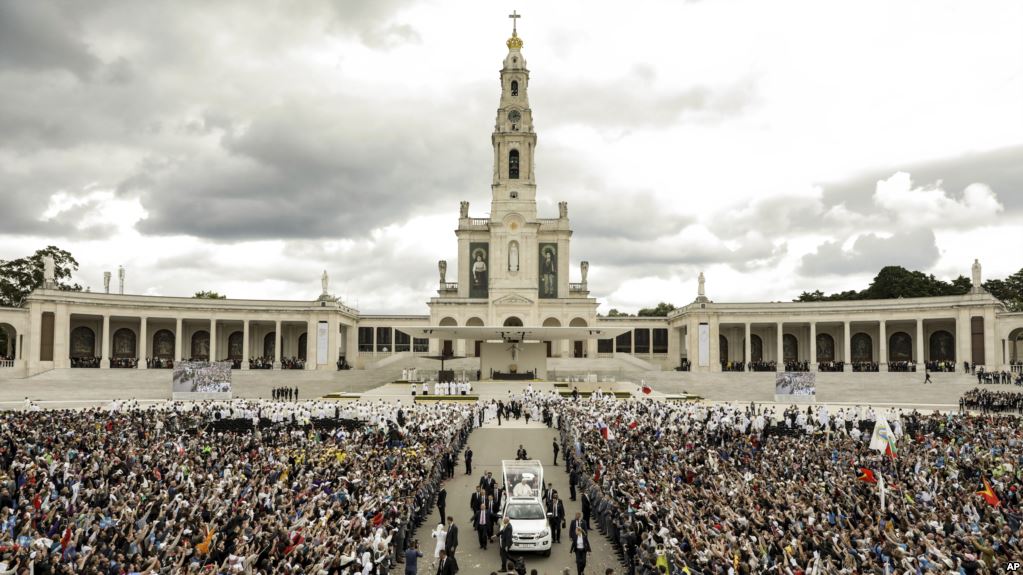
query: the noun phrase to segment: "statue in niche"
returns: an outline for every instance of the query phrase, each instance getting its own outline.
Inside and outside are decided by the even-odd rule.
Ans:
[[[469,201],[460,201],[460,218],[468,218],[469,206]]]
[[[440,283],[442,284],[446,283],[446,278],[447,264],[446,260],[439,260],[438,265],[439,274],[440,278]]]
[[[582,261],[580,265],[581,269],[581,282],[586,285],[587,280],[589,265],[588,261]]]
[[[328,290],[329,278],[326,270],[324,270],[321,279],[322,294],[327,296]]]
[[[513,241],[509,246],[509,266],[508,268],[510,272],[517,272],[519,268],[519,256],[518,243]]]

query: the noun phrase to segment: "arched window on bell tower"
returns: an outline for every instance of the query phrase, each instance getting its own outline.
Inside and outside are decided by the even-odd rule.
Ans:
[[[514,149],[509,152],[509,179],[519,179],[519,151]]]
[[[518,82],[514,79],[511,83],[510,87],[511,91],[511,96],[518,96],[518,87],[519,89]]]

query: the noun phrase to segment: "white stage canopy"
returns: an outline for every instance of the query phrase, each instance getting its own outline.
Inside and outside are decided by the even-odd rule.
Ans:
[[[612,328],[600,327],[544,327],[498,326],[493,327],[481,326],[417,326],[415,327],[395,327],[395,329],[416,338],[435,338],[445,340],[463,339],[470,340],[515,342],[530,341],[579,340],[590,339],[609,339],[629,331],[631,327]]]

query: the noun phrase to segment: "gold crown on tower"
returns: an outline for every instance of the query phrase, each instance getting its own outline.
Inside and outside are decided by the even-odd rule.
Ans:
[[[513,31],[512,37],[507,40],[506,44],[509,49],[521,49],[523,45],[523,41],[517,36],[517,31]]]

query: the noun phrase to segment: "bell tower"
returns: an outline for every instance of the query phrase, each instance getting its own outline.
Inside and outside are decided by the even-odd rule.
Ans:
[[[524,42],[517,36],[517,19],[521,16],[514,12],[509,16],[513,21],[513,34],[507,41],[508,53],[504,60],[500,75],[502,90],[492,140],[494,150],[491,219],[498,222],[510,213],[518,213],[527,221],[536,221],[534,162],[536,139],[528,96],[529,71],[521,51]]]

